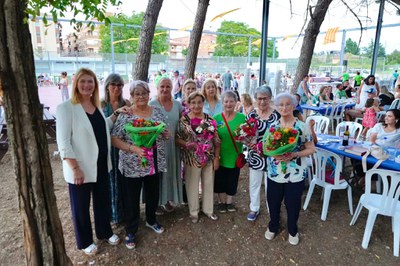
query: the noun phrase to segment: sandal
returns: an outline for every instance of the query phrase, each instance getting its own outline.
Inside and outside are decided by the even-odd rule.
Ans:
[[[199,217],[197,216],[190,216],[191,222],[195,224],[199,222]]]
[[[108,238],[107,242],[111,245],[118,245],[120,241],[120,238],[115,234],[114,234],[109,238]]]
[[[135,235],[133,234],[128,234],[125,238],[125,246],[129,249],[135,249],[136,245]]]
[[[97,252],[97,247],[93,242],[92,244],[87,247],[87,248],[81,250],[85,253],[85,254],[91,256],[96,254]]]

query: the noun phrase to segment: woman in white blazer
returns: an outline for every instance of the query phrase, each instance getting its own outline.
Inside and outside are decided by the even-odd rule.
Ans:
[[[94,72],[88,69],[82,68],[76,74],[72,90],[72,98],[64,102],[57,107],[56,122],[58,147],[63,163],[63,173],[69,188],[72,216],[78,249],[82,249],[88,255],[96,254],[97,248],[93,240],[89,209],[91,194],[93,198],[93,209],[96,235],[98,239],[105,239],[112,245],[118,245],[119,237],[112,232],[110,221],[110,212],[111,212],[108,174],[111,169],[110,148],[110,130],[119,113],[126,109],[122,108],[115,111],[109,118],[105,118],[100,108],[98,81]]]

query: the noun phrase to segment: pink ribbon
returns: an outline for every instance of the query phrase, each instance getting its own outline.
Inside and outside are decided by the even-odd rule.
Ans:
[[[145,167],[148,165],[150,165],[150,171],[149,175],[151,175],[155,174],[155,170],[153,156],[153,149],[157,146],[154,146],[150,148],[142,147],[142,148],[145,154],[141,161],[142,161],[142,166]]]

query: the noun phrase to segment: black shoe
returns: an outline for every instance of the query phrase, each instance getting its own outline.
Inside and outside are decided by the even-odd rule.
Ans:
[[[217,209],[219,213],[226,213],[227,211],[227,204],[223,203],[219,203],[221,204],[218,204]]]
[[[237,210],[234,204],[230,203],[232,204],[227,204],[226,207],[228,212],[236,212]]]

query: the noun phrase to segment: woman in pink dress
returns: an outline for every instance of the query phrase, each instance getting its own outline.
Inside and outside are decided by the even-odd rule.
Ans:
[[[365,105],[365,110],[362,124],[364,128],[361,134],[361,135],[364,140],[367,133],[370,128],[374,127],[377,122],[377,120],[376,113],[380,111],[379,106],[379,102],[378,98],[368,98]]]

